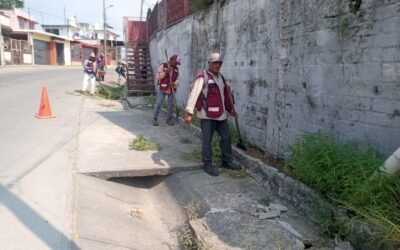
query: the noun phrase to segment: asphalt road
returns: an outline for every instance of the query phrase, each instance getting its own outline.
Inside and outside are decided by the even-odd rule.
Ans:
[[[1,117],[0,132],[0,249],[70,249],[75,247],[70,239],[73,228],[73,198],[73,173],[75,164],[76,144],[75,139],[81,104],[83,100],[75,91],[79,89],[82,76],[82,71],[80,67],[39,67],[24,66],[20,67],[6,67],[0,68],[0,111]],[[37,119],[34,115],[38,112],[43,85],[47,88],[52,111],[56,118],[50,119]]]

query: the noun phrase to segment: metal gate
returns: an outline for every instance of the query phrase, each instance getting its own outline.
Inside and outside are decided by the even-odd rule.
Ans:
[[[49,49],[49,43],[44,41],[38,40],[33,40],[34,48],[34,63],[38,65],[48,65],[50,64]]]
[[[11,42],[11,48],[12,60],[13,64],[22,64],[23,62],[23,56],[21,42],[20,40],[16,40],[12,39]]]
[[[31,45],[27,42],[29,41],[12,39],[5,36],[4,41],[4,51],[6,52],[10,52],[11,54],[11,61],[6,62],[9,64],[22,64],[24,63],[23,56],[25,54],[29,54],[29,56],[32,52]],[[31,63],[29,62],[24,62],[27,63]]]
[[[65,64],[64,53],[64,44],[60,43],[56,43],[57,62],[58,65],[63,65]]]

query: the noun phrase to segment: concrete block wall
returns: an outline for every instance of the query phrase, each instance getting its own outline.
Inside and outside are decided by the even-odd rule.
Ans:
[[[287,152],[287,145],[294,142],[296,138],[306,132],[315,132],[319,130],[333,133],[344,140],[355,139],[371,145],[385,156],[389,155],[400,146],[400,27],[400,1],[390,0],[363,0],[360,9],[352,12],[350,5],[352,0],[283,0],[279,1],[265,0],[242,1],[238,0],[226,0],[224,6],[218,12],[216,6],[204,11],[195,13],[182,21],[156,34],[151,41],[150,46],[153,68],[165,60],[164,48],[168,49],[169,53],[177,53],[182,57],[181,76],[181,86],[177,95],[179,105],[184,105],[190,85],[196,72],[205,67],[207,52],[219,50],[224,54],[225,60],[222,71],[232,86],[235,94],[242,130],[250,141],[276,157],[284,157]]]

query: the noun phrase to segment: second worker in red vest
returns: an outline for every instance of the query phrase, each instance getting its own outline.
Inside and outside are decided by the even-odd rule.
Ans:
[[[191,123],[193,114],[195,108],[197,111],[197,117],[201,119],[202,141],[202,160],[204,164],[204,170],[209,174],[213,176],[219,175],[218,169],[212,165],[212,151],[211,142],[215,131],[220,135],[221,139],[220,145],[222,153],[222,167],[237,170],[241,168],[239,166],[232,164],[232,150],[229,126],[227,120],[227,111],[231,116],[238,117],[229,98],[227,84],[220,71],[223,61],[220,53],[212,53],[208,59],[208,70],[204,70],[198,73],[195,81],[192,86],[188,99],[186,108],[185,121]]]
[[[161,64],[158,69],[157,74],[158,85],[157,98],[153,116],[153,125],[158,127],[158,117],[162,103],[163,103],[165,96],[167,96],[168,101],[167,120],[167,124],[174,125],[173,113],[174,105],[173,95],[176,91],[179,83],[179,70],[177,65],[180,65],[180,59],[178,55],[174,55],[169,58],[169,63],[166,62]],[[174,89],[172,90],[171,85]]]

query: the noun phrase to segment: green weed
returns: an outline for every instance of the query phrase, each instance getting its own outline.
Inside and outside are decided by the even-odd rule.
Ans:
[[[243,178],[247,178],[249,176],[248,172],[247,172],[244,170],[228,170],[228,173],[230,177],[239,179]]]
[[[344,17],[340,19],[337,28],[337,32],[339,37],[344,39],[350,37],[351,33],[351,22],[349,18],[348,17]]]
[[[192,140],[191,139],[186,137],[182,137],[181,139],[180,137],[180,143],[185,144],[191,144],[192,142]]]
[[[195,236],[190,227],[189,222],[189,221],[194,220],[195,220],[199,217],[198,213],[200,208],[200,204],[196,202],[192,201],[192,202],[183,207],[188,218],[188,221],[184,223],[184,224],[181,228],[180,226],[180,231],[178,237],[179,242],[182,244],[185,250],[207,249],[203,243],[198,239]]]
[[[198,149],[194,149],[192,152],[188,153],[184,153],[181,155],[181,159],[183,160],[190,161],[194,160],[200,162],[201,162],[201,154],[199,150]]]
[[[154,106],[156,102],[156,96],[150,95],[152,96],[145,96],[144,99],[148,105]]]
[[[199,127],[200,129],[201,125],[201,119],[199,119],[196,115],[196,113],[194,113],[192,119],[192,123],[193,125]]]
[[[239,138],[240,138],[235,126],[233,124],[229,124],[230,133],[231,135],[231,139],[233,144],[237,144],[239,142]],[[242,137],[242,141],[243,143],[246,147],[250,147],[251,146],[249,142],[248,141],[247,136],[242,133],[241,132]]]
[[[213,0],[192,0],[192,6],[194,11],[197,11],[205,9],[209,7],[213,2]]]
[[[114,100],[118,100],[122,97],[123,87],[121,86],[117,87],[113,87],[106,85],[102,84],[103,88],[100,87],[96,89],[96,90],[95,94],[100,97],[107,99]]]
[[[157,144],[152,142],[145,138],[141,135],[138,136],[138,137],[134,139],[130,142],[129,147],[130,150],[143,151],[158,151],[160,150],[160,146]]]

